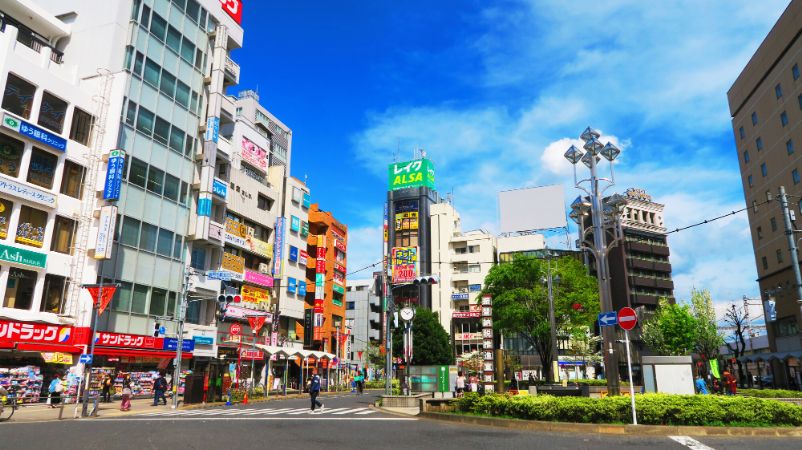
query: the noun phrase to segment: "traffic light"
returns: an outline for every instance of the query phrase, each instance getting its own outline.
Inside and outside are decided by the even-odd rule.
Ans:
[[[413,282],[414,285],[434,285],[440,283],[440,278],[436,274],[431,276],[426,276],[416,277]]]
[[[384,279],[382,275],[376,275],[375,279],[374,277],[373,295],[380,298],[383,296],[382,293],[383,289]]]
[[[161,326],[159,323],[155,323],[154,326],[153,333],[153,337],[159,337],[159,333]]]
[[[231,302],[237,303],[241,302],[241,296],[239,295],[224,294],[220,294],[217,299],[219,303],[233,303]]]

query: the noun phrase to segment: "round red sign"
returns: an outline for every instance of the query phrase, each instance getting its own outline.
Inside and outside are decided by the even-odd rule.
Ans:
[[[623,329],[628,330],[632,330],[637,323],[637,317],[635,311],[631,308],[625,307],[620,310],[618,314],[618,323]]]
[[[230,326],[229,330],[229,334],[234,335],[239,335],[241,332],[241,326],[237,323],[232,323]]]

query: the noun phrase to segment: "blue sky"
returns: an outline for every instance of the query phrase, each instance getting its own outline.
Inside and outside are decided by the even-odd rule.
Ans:
[[[349,226],[349,272],[381,260],[382,203],[386,197],[387,167],[400,140],[402,158],[409,159],[417,144],[436,162],[437,187],[442,193],[453,189],[464,230],[480,228],[496,232],[496,191],[564,182],[567,200],[576,197],[571,166],[561,155],[586,126],[593,126],[624,149],[616,165],[617,191],[640,187],[664,205],[668,229],[674,229],[745,207],[726,95],[730,86],[788,4],[788,0],[680,2],[606,1],[466,0],[416,1],[264,2],[251,0],[244,3],[245,46],[233,54],[243,69],[239,89],[258,88],[262,104],[293,130],[293,176],[308,180],[313,200]],[[691,286],[709,289],[717,303],[757,296],[756,272],[746,214],[669,235],[676,297],[689,299]]]

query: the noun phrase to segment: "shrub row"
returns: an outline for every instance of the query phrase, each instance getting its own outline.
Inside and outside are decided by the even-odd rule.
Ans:
[[[746,396],[762,398],[802,398],[802,392],[798,391],[764,389],[766,390],[752,389],[739,389],[738,393]]]
[[[755,398],[714,396],[710,395],[686,395],[646,394],[635,396],[638,424],[651,425],[699,426],[802,426],[802,407],[781,402]],[[629,424],[632,417],[630,399],[624,396],[599,399],[576,397],[530,396],[489,395],[484,397],[474,393],[469,393],[453,402],[459,412],[489,416],[555,422]]]
[[[365,384],[365,389],[385,389],[385,380],[375,380],[373,381],[367,381]],[[392,379],[392,388],[399,388],[399,379]]]
[[[589,379],[568,379],[569,382],[583,383],[592,386],[607,386],[607,380]],[[519,380],[519,389],[524,390],[529,387],[529,382],[526,380]],[[535,380],[535,386],[541,386],[543,385],[550,384],[552,383],[545,380]],[[512,381],[505,381],[505,384],[508,390]],[[619,384],[622,386],[629,386],[628,382],[623,381]]]

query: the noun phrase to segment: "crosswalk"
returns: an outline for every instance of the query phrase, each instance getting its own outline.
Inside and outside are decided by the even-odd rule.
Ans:
[[[309,416],[313,417],[326,416],[338,417],[349,416],[365,416],[379,412],[366,407],[356,408],[326,408],[322,411],[318,410],[312,413],[309,407],[305,408],[268,408],[222,409],[216,409],[177,411],[170,411],[146,413],[136,415],[136,417],[171,417],[182,418],[223,417],[227,418],[234,417],[247,417],[251,418],[266,417],[300,417]]]

